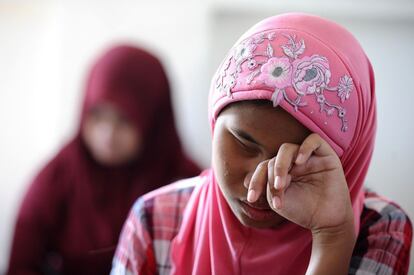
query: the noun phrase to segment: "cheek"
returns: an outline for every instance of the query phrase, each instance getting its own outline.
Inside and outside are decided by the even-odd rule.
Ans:
[[[139,151],[141,140],[139,137],[138,133],[133,129],[127,128],[123,128],[125,129],[119,129],[116,135],[115,141],[118,149],[119,148],[124,154],[134,154],[138,151]]]
[[[243,194],[246,190],[243,184],[244,180],[249,172],[245,165],[247,161],[239,153],[237,149],[230,139],[222,138],[220,139],[215,139],[213,142],[213,168],[220,188],[226,197],[233,196],[239,196]]]
[[[88,147],[99,147],[101,143],[100,134],[97,126],[97,123],[91,120],[86,119],[83,125],[82,130],[82,135],[84,140]]]

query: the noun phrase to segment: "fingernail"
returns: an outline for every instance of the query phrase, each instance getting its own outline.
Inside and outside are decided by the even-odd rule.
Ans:
[[[254,202],[256,199],[256,192],[252,189],[251,188],[248,192],[247,199],[249,202]]]
[[[272,199],[273,207],[277,209],[279,209],[281,205],[281,201],[279,197],[278,196],[274,196]]]
[[[277,190],[281,188],[281,178],[280,176],[276,176],[274,184],[274,188]]]

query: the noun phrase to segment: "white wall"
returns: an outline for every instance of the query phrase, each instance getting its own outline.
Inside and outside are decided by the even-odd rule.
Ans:
[[[62,112],[58,103],[62,96],[61,85],[61,56],[59,46],[59,35],[55,23],[56,19],[54,6],[41,4],[37,6],[9,5],[1,3],[0,10],[0,132],[0,274],[6,263],[11,233],[19,200],[28,182],[41,163],[55,150],[60,143],[63,134],[59,122]]]
[[[132,1],[61,1],[43,0],[29,3],[22,1],[0,1],[0,190],[0,275],[6,264],[14,218],[22,195],[31,178],[46,160],[55,153],[61,144],[71,136],[76,126],[84,79],[88,67],[99,52],[113,42],[131,41],[142,44],[162,57],[171,78],[179,130],[190,154],[202,165],[208,166],[210,155],[210,135],[207,120],[207,94],[211,76],[229,48],[244,30],[263,17],[287,11],[303,11],[315,13],[335,20],[349,28],[361,42],[372,61],[376,72],[378,101],[378,119],[379,125],[376,149],[367,181],[368,185],[399,202],[414,217],[414,202],[411,198],[414,188],[410,181],[410,169],[414,162],[413,148],[409,146],[414,137],[414,125],[410,118],[414,94],[410,85],[414,69],[414,54],[410,51],[414,42],[414,5],[409,1],[346,1],[291,1],[287,4],[271,3],[264,0],[248,1],[224,0],[194,1]]]

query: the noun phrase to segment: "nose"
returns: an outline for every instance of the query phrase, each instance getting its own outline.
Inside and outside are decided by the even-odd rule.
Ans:
[[[110,123],[101,123],[99,126],[98,131],[100,139],[104,142],[102,143],[110,144],[112,139],[113,139],[115,132],[115,127]]]

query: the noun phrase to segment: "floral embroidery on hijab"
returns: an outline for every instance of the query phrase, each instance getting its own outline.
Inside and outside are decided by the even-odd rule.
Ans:
[[[280,46],[285,56],[278,57],[274,55],[274,49],[271,42],[276,39],[276,32],[264,32],[244,41],[234,48],[233,52],[222,66],[216,80],[216,89],[232,98],[232,89],[243,81],[248,85],[257,84],[263,84],[270,88],[274,89],[271,99],[275,107],[279,105],[282,100],[286,100],[296,111],[301,107],[308,106],[305,97],[313,97],[320,107],[320,112],[325,112],[327,116],[331,116],[336,113],[337,117],[342,120],[342,125],[341,130],[345,132],[348,129],[346,117],[346,110],[341,106],[329,102],[325,96],[324,92],[334,92],[339,98],[342,103],[348,100],[354,88],[353,79],[348,75],[343,75],[340,79],[337,87],[329,86],[331,79],[331,73],[328,59],[323,56],[315,54],[311,56],[301,56],[305,51],[306,47],[304,39],[298,41],[295,35],[282,35],[287,39],[287,43]],[[296,93],[296,98],[293,99],[288,96],[285,89],[289,87],[293,88]],[[248,70],[248,75],[239,78],[239,74],[244,70]],[[267,41],[267,44],[263,50],[259,51],[257,47]]]

